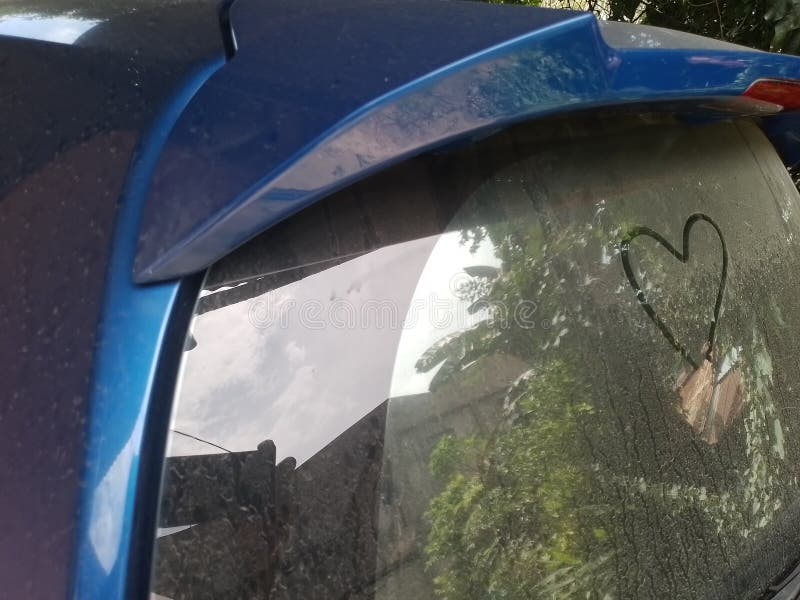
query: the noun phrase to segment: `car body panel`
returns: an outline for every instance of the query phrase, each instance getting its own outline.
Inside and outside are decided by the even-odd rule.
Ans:
[[[0,293],[3,344],[0,371],[4,389],[0,418],[0,451],[3,457],[0,485],[6,492],[1,522],[0,571],[4,596],[33,599],[66,597],[70,594],[76,561],[76,540],[88,459],[92,465],[103,463],[87,446],[97,446],[88,424],[98,422],[94,416],[96,346],[105,335],[97,330],[109,298],[107,287],[112,247],[129,235],[134,242],[139,221],[113,229],[123,191],[132,188],[128,171],[132,159],[153,143],[147,132],[167,110],[172,97],[209,65],[221,65],[225,58],[214,3],[205,3],[206,12],[189,19],[193,34],[176,24],[176,10],[142,5],[136,14],[114,2],[40,8],[36,3],[8,2],[0,9],[0,23],[6,23],[0,38],[0,242],[0,269],[6,282]],[[71,38],[44,30],[73,9],[90,10],[96,27]],[[116,278],[130,282],[130,265],[115,264]],[[16,27],[33,23],[38,29],[27,32]],[[125,317],[118,326],[136,325]],[[130,381],[143,374],[130,370]],[[128,194],[124,203],[139,202]],[[150,317],[165,314],[162,307]],[[177,32],[185,37],[176,45]],[[137,26],[140,36],[131,39]]]
[[[199,86],[221,65],[213,62],[192,74],[148,132],[129,174],[117,220],[98,338],[98,349],[93,379],[87,446],[87,462],[82,481],[84,487],[78,536],[78,560],[74,585],[75,597],[120,598],[136,594],[127,586],[137,581],[127,579],[133,549],[141,547],[146,554],[150,543],[133,538],[135,510],[139,503],[138,492],[158,490],[160,471],[139,473],[140,465],[157,465],[166,432],[153,421],[151,404],[160,398],[166,410],[171,399],[177,362],[169,360],[179,354],[200,281],[196,277],[147,286],[134,285],[130,276],[145,191],[159,150],[172,123]],[[186,317],[183,330],[167,333],[180,322],[181,313]],[[162,445],[158,444],[159,435],[145,444],[146,435],[161,431]]]

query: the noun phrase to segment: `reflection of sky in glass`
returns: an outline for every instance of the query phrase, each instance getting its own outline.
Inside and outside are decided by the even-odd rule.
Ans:
[[[415,364],[422,354],[436,342],[449,335],[466,329],[486,318],[486,311],[479,311],[473,314],[467,312],[468,302],[457,297],[454,293],[460,283],[469,278],[463,270],[464,267],[479,265],[500,267],[501,261],[495,256],[492,242],[485,241],[472,253],[469,246],[461,243],[461,232],[456,231],[441,235],[419,278],[401,336],[392,377],[390,398],[427,392],[438,367],[424,373],[417,372]]]
[[[388,398],[396,351],[400,333],[399,327],[376,327],[357,323],[355,327],[329,327],[326,316],[336,301],[358,309],[366,302],[377,300],[393,303],[401,320],[437,237],[431,237],[384,248],[288,285],[250,301],[235,304],[198,316],[192,326],[197,346],[187,353],[173,428],[214,443],[232,451],[254,450],[260,442],[269,439],[276,443],[278,459],[292,456],[302,463]],[[257,327],[253,324],[251,310],[258,301],[269,301],[274,314],[288,314],[284,326]],[[218,449],[179,435],[172,435],[169,455],[216,453]],[[320,306],[319,316],[301,321],[300,309]]]
[[[454,282],[467,277],[462,268],[475,264],[499,266],[490,244],[483,244],[475,253],[461,243],[459,231],[385,247],[283,287],[248,302],[241,302],[198,316],[192,326],[197,346],[186,354],[173,429],[234,451],[254,450],[262,440],[274,440],[279,459],[291,456],[303,462],[388,398],[425,392],[436,370],[419,374],[414,366],[421,354],[437,340],[468,327],[486,316],[481,313],[467,314],[468,302],[453,295]],[[219,452],[214,446],[180,434],[171,436],[170,456]],[[253,324],[269,315],[278,325]],[[356,316],[353,324],[336,324],[349,316]],[[302,314],[311,307],[316,315]]]
[[[96,20],[84,19],[72,16],[43,16],[35,14],[13,14],[11,15],[0,15],[0,35],[33,39],[65,44],[72,44],[83,34],[100,22]]]

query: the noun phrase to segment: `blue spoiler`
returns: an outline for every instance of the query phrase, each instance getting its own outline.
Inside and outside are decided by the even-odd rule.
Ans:
[[[740,97],[756,79],[800,79],[800,58],[761,52],[696,36],[642,26],[600,22],[590,13],[439,0],[354,0],[332,3],[322,0],[298,3],[240,0],[232,6],[231,23],[239,46],[232,59],[197,92],[169,135],[154,174],[145,209],[134,270],[138,283],[179,277],[203,269],[255,235],[328,194],[410,156],[517,122],[562,112],[627,103]],[[790,152],[799,127],[784,116],[766,129],[781,152]]]

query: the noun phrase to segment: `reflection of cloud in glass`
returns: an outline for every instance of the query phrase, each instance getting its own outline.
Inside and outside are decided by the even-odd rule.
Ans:
[[[84,19],[72,16],[44,16],[32,14],[23,14],[0,15],[0,35],[25,38],[65,44],[73,44],[78,38],[100,22],[99,20]]]
[[[262,440],[274,440],[279,460],[292,455],[299,465],[388,398],[400,329],[396,327],[375,327],[363,322],[353,327],[333,327],[328,317],[331,307],[344,302],[357,309],[379,298],[394,305],[402,318],[428,256],[438,237],[432,237],[387,247],[287,285],[250,302],[238,303],[197,316],[192,329],[197,345],[187,355],[173,428],[219,445],[231,451],[254,450]],[[262,326],[252,320],[252,302],[268,300],[289,307],[285,324]],[[220,452],[217,448],[183,436],[171,436],[170,456]],[[301,312],[316,307],[321,307],[317,317]]]
[[[479,311],[472,315],[466,312],[470,302],[453,294],[454,283],[460,275],[469,278],[462,269],[475,265],[489,265],[500,267],[501,261],[495,256],[493,243],[485,241],[473,253],[468,244],[461,244],[461,231],[454,231],[442,235],[433,250],[418,281],[400,340],[392,378],[390,398],[427,392],[431,381],[439,368],[420,373],[415,366],[421,355],[437,341],[449,335],[467,329],[487,317],[486,311]],[[446,318],[434,313],[438,304]]]

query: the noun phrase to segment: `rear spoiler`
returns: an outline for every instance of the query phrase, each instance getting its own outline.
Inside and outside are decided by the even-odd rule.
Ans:
[[[461,140],[475,138],[519,122],[575,110],[643,103],[665,110],[763,116],[763,127],[788,165],[800,161],[800,118],[786,111],[800,107],[800,58],[757,51],[692,35],[643,26],[598,22],[594,14],[442,0],[353,0],[332,4],[324,0],[296,3],[255,0],[239,0],[232,5],[230,19],[238,47],[234,55],[193,97],[167,138],[151,180],[139,237],[133,277],[140,283],[177,278],[202,270],[257,234],[338,189],[414,155]]]

